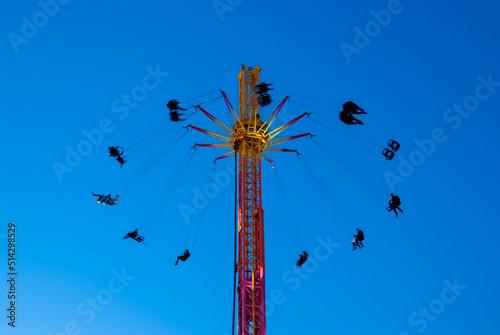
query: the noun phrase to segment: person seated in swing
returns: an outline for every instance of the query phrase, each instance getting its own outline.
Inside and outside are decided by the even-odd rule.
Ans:
[[[350,113],[344,110],[342,112],[341,110],[339,117],[342,122],[348,125],[354,125],[358,124],[363,125],[364,123],[358,119],[356,118]]]
[[[186,111],[187,109],[182,108],[178,106],[179,102],[178,101],[174,99],[169,101],[166,106],[168,107],[170,111],[174,111],[181,110]]]
[[[297,268],[298,271],[302,265],[307,261],[308,257],[308,253],[305,251],[302,252],[304,253],[299,255],[299,259],[296,264]]]
[[[188,249],[186,249],[183,255],[177,257],[177,262],[176,260],[175,265],[178,265],[178,261],[180,260],[184,262],[185,261],[190,257],[190,253]]]
[[[399,197],[400,196],[394,195],[391,193],[390,195],[391,199],[389,202],[388,212],[389,211],[394,211],[396,216],[397,217],[398,217],[398,213],[397,210],[399,210],[401,214],[403,214],[403,210],[399,207],[401,205],[401,201]]]
[[[111,194],[106,195],[108,196],[102,196],[97,200],[100,201],[103,205],[106,204],[107,204],[111,206],[116,204],[118,203],[118,199],[119,195],[118,194],[114,200],[111,196]],[[94,193],[93,195],[95,195]],[[98,196],[97,194],[96,196]]]
[[[137,228],[132,232],[127,233],[123,239],[132,238],[132,239],[136,239],[138,235],[138,230]]]
[[[359,248],[363,248],[364,246],[362,242],[364,239],[364,232],[358,228],[357,229],[357,233],[356,237],[357,243]]]
[[[147,246],[144,242],[145,237],[138,235],[138,230],[137,228],[132,232],[130,232],[126,234],[123,238],[124,239],[131,238],[138,242],[139,243],[143,242],[142,243]]]
[[[258,94],[266,93],[270,90],[273,90],[273,88],[269,88],[270,84],[271,85],[273,84],[261,83],[254,87],[254,92]]]
[[[116,160],[121,164],[121,168],[125,162],[126,162],[122,156],[123,154],[123,148],[119,146],[114,147],[114,146],[112,147],[108,147],[109,152],[111,157],[116,157]]]
[[[182,115],[186,115],[184,114],[179,113],[176,111],[171,111],[170,113],[170,117],[171,121],[177,122],[181,121],[185,121],[187,119],[180,119],[179,116]]]
[[[343,110],[351,114],[367,114],[364,110],[357,105],[351,101],[347,101],[343,106]]]
[[[264,107],[268,105],[272,102],[271,97],[270,95],[264,94],[266,95],[258,94],[257,97],[257,101],[261,107]]]

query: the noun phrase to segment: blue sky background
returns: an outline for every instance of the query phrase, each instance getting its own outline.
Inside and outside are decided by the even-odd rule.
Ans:
[[[74,1],[47,7],[42,0],[2,3],[0,12],[1,32],[1,106],[2,190],[0,238],[0,321],[1,334],[231,334],[232,305],[234,186],[230,159],[218,162],[215,171],[232,180],[221,184],[206,209],[186,220],[178,206],[194,206],[197,192],[208,184],[213,158],[225,152],[215,149],[190,150],[194,143],[213,143],[206,135],[180,128],[188,123],[216,131],[203,114],[196,114],[183,124],[169,122],[165,102],[219,89],[225,90],[236,108],[241,64],[262,67],[261,81],[273,83],[275,103],[261,111],[267,117],[285,96],[292,94],[276,124],[281,124],[304,112],[314,113],[292,126],[283,137],[310,131],[351,168],[347,168],[307,137],[290,143],[315,170],[312,174],[293,153],[272,154],[286,197],[282,195],[270,163],[263,162],[263,205],[265,210],[267,327],[268,334],[498,334],[498,248],[494,241],[498,233],[498,134],[500,91],[498,0],[433,2],[425,1],[232,1],[122,2]],[[7,325],[7,222],[16,222],[17,294],[16,330]],[[346,127],[337,120],[343,101],[354,100],[369,113],[360,117],[366,125]],[[130,156],[123,168],[107,154],[108,145],[151,143],[141,154]],[[163,76],[132,109],[121,101],[123,95],[139,92],[147,75],[156,68]],[[386,161],[377,146],[361,141],[358,137],[383,145],[392,137],[402,144],[393,161]],[[67,150],[88,150],[83,157],[58,178],[53,164],[67,165]],[[400,195],[405,213],[397,219],[385,209],[391,190]],[[113,207],[97,205],[90,192],[121,194],[119,205]],[[153,141],[130,138],[144,129],[156,129],[163,123],[168,131]],[[350,242],[357,226],[365,230],[365,249],[353,252]],[[97,130],[104,121],[110,130],[85,148],[85,131]],[[227,110],[220,99],[205,108],[229,125]],[[146,236],[147,247],[121,237],[137,226]],[[132,179],[160,153],[166,156],[138,181]],[[298,273],[293,266],[303,249],[313,255]],[[193,250],[191,259],[176,267],[172,264],[187,246]],[[429,143],[436,132],[440,134],[423,154],[417,143]],[[455,104],[467,105],[463,116],[451,110]],[[387,175],[400,177],[390,186]]]

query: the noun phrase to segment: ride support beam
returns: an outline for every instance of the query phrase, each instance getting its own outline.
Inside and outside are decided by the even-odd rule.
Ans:
[[[244,66],[238,77],[240,81],[240,94],[239,121],[234,124],[233,129],[234,149],[239,158],[238,163],[238,254],[238,335],[266,335],[265,304],[265,273],[264,240],[264,218],[262,206],[261,171],[261,160],[264,137],[263,133],[259,132],[262,124],[260,117],[260,109],[253,96],[253,89],[259,81],[259,74],[260,68],[250,68]]]

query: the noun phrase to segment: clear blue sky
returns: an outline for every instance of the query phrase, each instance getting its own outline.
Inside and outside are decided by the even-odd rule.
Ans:
[[[313,112],[282,135],[310,132],[317,135],[317,142],[304,138],[290,143],[315,170],[312,175],[293,153],[273,154],[286,197],[282,196],[270,163],[263,162],[263,205],[265,210],[267,317],[268,334],[412,335],[417,334],[498,334],[499,273],[496,237],[499,233],[498,131],[500,98],[499,0],[467,1],[251,1],[66,1],[41,1],[3,2],[0,9],[1,45],[1,162],[0,247],[0,329],[2,334],[183,334],[230,335],[232,304],[234,181],[219,180],[219,191],[205,210],[186,219],[178,208],[193,207],[197,192],[206,186],[213,159],[224,151],[201,147],[186,165],[182,164],[194,143],[213,143],[204,134],[179,128],[189,123],[217,131],[201,113],[182,124],[169,123],[165,102],[219,89],[225,90],[236,107],[241,64],[261,67],[261,81],[273,83],[274,104],[262,110],[266,117],[284,96],[292,95],[277,125],[305,112]],[[144,129],[154,129],[162,122],[171,128],[122,167],[107,154],[107,146],[142,142],[130,138]],[[16,222],[16,330],[7,325],[7,222]],[[343,101],[353,100],[369,113],[360,117],[365,126],[342,126],[337,119]],[[390,137],[402,143],[393,161],[386,161],[379,148],[357,138],[372,139],[375,133],[382,147]],[[97,205],[90,192],[121,194],[119,205],[113,207]],[[397,218],[385,209],[391,190],[401,196],[404,214]],[[350,242],[357,226],[365,231],[365,249],[352,251]],[[205,108],[228,124],[229,116],[220,99]],[[137,226],[146,236],[147,247],[121,237]],[[140,179],[132,179],[160,153],[166,156]],[[313,255],[298,273],[293,267],[303,249]],[[188,245],[193,251],[190,259],[176,267],[173,263]],[[326,143],[350,168],[343,166],[316,143]],[[218,162],[216,173],[231,168],[231,159]],[[80,151],[81,159],[68,157],[68,150]]]

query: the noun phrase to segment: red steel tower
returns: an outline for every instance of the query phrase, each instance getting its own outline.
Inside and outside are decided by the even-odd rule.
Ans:
[[[231,129],[204,110],[201,106],[196,106],[223,130],[224,135],[209,131],[190,125],[190,127],[223,141],[219,144],[195,144],[199,146],[227,149],[231,151],[215,159],[238,155],[238,261],[237,265],[238,283],[237,291],[238,295],[238,335],[266,335],[265,299],[265,268],[264,245],[264,216],[262,204],[261,157],[271,162],[263,153],[267,151],[281,151],[296,152],[295,150],[276,148],[275,145],[310,134],[304,134],[281,138],[274,138],[281,132],[307,114],[303,114],[275,129],[271,129],[273,123],[288,97],[284,99],[265,121],[261,120],[260,108],[254,88],[259,84],[259,67],[252,68],[242,65],[242,70],[238,76],[240,93],[239,98],[239,111],[237,115],[223,91],[223,95],[234,123]]]

